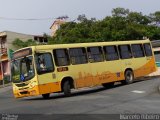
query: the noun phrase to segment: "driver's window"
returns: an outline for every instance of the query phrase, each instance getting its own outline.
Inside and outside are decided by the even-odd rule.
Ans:
[[[46,73],[54,71],[54,67],[52,57],[53,56],[49,53],[38,53],[37,55],[36,53],[35,59],[36,59],[37,73],[40,74]]]

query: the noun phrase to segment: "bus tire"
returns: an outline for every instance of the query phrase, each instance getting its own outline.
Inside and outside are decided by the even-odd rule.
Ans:
[[[123,83],[121,84],[129,84],[133,83],[134,79],[134,75],[132,71],[131,70],[127,70],[125,73],[125,80],[121,82]]]
[[[63,85],[63,91],[65,96],[67,97],[71,96],[71,87],[69,81],[65,81]]]
[[[45,94],[42,94],[42,97],[45,99],[49,99],[50,95],[49,93]]]
[[[102,86],[106,88],[112,88],[114,86],[114,82],[109,82],[111,83],[103,83]]]

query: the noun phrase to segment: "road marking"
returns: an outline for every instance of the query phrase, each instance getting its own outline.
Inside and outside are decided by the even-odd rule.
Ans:
[[[130,92],[137,93],[145,93],[145,91],[135,90],[134,90]]]

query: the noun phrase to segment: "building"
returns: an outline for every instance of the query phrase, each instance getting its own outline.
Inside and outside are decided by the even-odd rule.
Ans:
[[[160,40],[154,40],[150,42],[152,43],[152,45],[154,48],[159,47],[160,47]]]
[[[18,38],[19,39],[23,41],[27,41],[27,40],[31,39],[36,41],[36,43],[41,44],[46,44],[48,43],[47,38],[42,37],[44,36],[38,35],[31,35],[14,32],[8,31],[2,31],[4,32],[0,32],[0,40],[1,48],[4,47],[2,48],[7,48],[15,50],[17,49],[16,47],[12,45],[12,42],[16,39]]]
[[[60,25],[64,24],[65,23],[65,19],[56,19],[53,23],[50,28],[51,30],[51,37],[54,37],[56,32],[60,27]]]
[[[36,35],[29,35],[15,32],[7,31],[2,31],[4,32],[0,32],[0,81],[1,79],[2,81],[5,76],[9,76],[11,74],[10,71],[10,52],[18,49],[17,47],[13,46],[12,42],[16,39],[18,38],[19,39],[23,41],[27,41],[27,40],[31,39],[36,41],[36,43],[41,44],[47,44],[47,38],[42,37],[44,36]]]

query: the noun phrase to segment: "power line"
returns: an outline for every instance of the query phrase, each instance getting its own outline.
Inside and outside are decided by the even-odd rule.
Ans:
[[[0,17],[1,20],[18,20],[27,21],[31,21],[44,20],[52,20],[57,18],[12,18],[4,17]]]
[[[59,19],[68,19],[70,17],[66,16],[61,16],[57,18],[14,18],[4,17],[0,17],[1,20],[17,20],[30,21],[44,20],[48,20]]]

